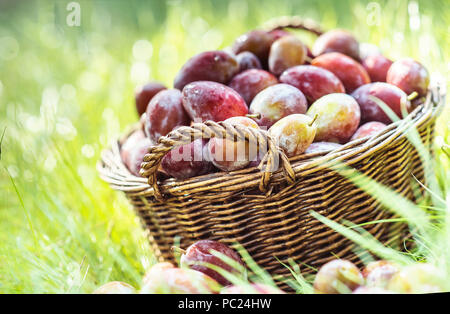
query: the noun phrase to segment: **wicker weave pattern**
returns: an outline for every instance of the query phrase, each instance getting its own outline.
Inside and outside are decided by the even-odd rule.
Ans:
[[[423,166],[416,150],[406,138],[405,131],[415,126],[426,146],[431,149],[435,119],[444,103],[445,95],[445,84],[438,85],[430,91],[424,104],[415,109],[408,117],[390,125],[375,137],[353,141],[332,152],[297,156],[288,160],[265,132],[252,130],[242,127],[230,127],[221,123],[208,122],[178,129],[160,139],[158,145],[149,149],[149,154],[145,157],[141,172],[146,178],[135,177],[124,166],[120,157],[120,141],[115,141],[111,147],[103,152],[98,168],[101,177],[115,189],[124,192],[149,231],[149,239],[160,261],[175,261],[171,248],[178,236],[184,249],[199,239],[218,240],[231,245],[238,242],[246,249],[257,263],[274,275],[289,275],[288,269],[281,265],[277,258],[286,264],[290,258],[299,263],[317,267],[338,256],[359,263],[359,258],[353,251],[354,247],[352,243],[310,216],[311,209],[337,222],[343,219],[359,224],[376,220],[394,218],[393,214],[382,209],[379,203],[333,170],[336,161],[342,162],[365,174],[410,199],[415,200],[412,185],[413,176],[424,183]],[[174,146],[190,142],[196,137],[209,138],[229,132],[242,140],[257,141],[259,145],[268,145],[268,152],[263,162],[268,165],[277,154],[281,159],[282,168],[272,173],[250,168],[228,173],[220,172],[180,181],[171,178],[159,183],[155,172],[163,156]],[[384,243],[396,247],[400,246],[408,234],[406,225],[398,222],[367,224],[364,229]],[[303,267],[302,271],[309,273],[311,268]]]

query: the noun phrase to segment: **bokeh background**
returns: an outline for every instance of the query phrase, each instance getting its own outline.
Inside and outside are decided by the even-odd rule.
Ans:
[[[408,55],[420,61],[433,73],[438,72],[448,79],[450,67],[450,6],[448,0],[428,1],[354,1],[216,0],[126,1],[71,1],[57,0],[26,1],[0,0],[0,135],[4,132],[1,148],[0,173],[0,293],[90,292],[97,286],[110,280],[122,280],[138,286],[144,271],[154,260],[139,222],[122,195],[114,192],[98,178],[95,167],[102,149],[137,119],[134,107],[134,88],[149,80],[158,80],[170,86],[177,71],[190,56],[201,51],[223,48],[231,44],[236,37],[250,29],[260,27],[269,20],[284,15],[295,15],[314,19],[326,29],[337,27],[350,29],[361,42],[369,42],[379,45],[387,56],[393,59]],[[448,170],[448,158],[440,149],[449,139],[448,105],[438,122],[436,144],[438,162]],[[307,43],[312,43],[314,37],[298,32]],[[79,21],[71,14],[79,8]]]

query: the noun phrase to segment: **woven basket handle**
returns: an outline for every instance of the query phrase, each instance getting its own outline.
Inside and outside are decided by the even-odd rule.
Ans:
[[[258,167],[260,169],[264,169],[259,186],[259,189],[263,192],[267,191],[271,176],[274,171],[278,170],[280,164],[285,174],[287,181],[292,184],[295,180],[295,174],[288,159],[284,153],[275,143],[265,130],[253,128],[242,125],[234,125],[224,122],[219,122],[207,121],[203,123],[195,123],[190,127],[181,127],[160,138],[157,145],[150,148],[149,153],[145,156],[142,164],[140,173],[143,177],[147,177],[149,185],[153,187],[155,197],[159,200],[163,200],[163,195],[158,185],[157,178],[157,171],[164,156],[171,150],[176,147],[190,143],[197,139],[210,139],[215,137],[222,138],[233,138],[237,141],[247,141],[252,145],[256,145],[267,148],[267,152]]]

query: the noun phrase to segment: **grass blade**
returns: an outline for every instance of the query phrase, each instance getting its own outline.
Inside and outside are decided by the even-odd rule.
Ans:
[[[373,237],[368,235],[363,236],[356,232],[319,214],[313,211],[309,211],[311,215],[318,220],[354,242],[360,246],[370,251],[380,257],[384,259],[393,260],[401,264],[408,264],[412,260],[404,256],[404,255],[393,249],[386,247]]]

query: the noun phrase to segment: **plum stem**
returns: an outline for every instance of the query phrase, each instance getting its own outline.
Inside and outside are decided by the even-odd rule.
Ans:
[[[252,114],[247,114],[246,117],[254,119],[259,119],[261,118],[261,114],[259,113],[256,113]]]
[[[318,114],[315,114],[314,118],[313,119],[313,120],[307,125],[311,127],[317,119],[318,118]]]
[[[407,96],[407,99],[410,101],[415,100],[413,99],[417,98],[418,94],[415,90],[414,92]]]
[[[186,252],[187,251],[181,248],[176,246],[172,246],[171,249],[173,251],[181,254],[185,254]]]

